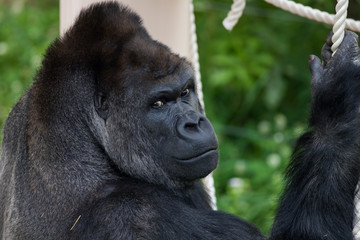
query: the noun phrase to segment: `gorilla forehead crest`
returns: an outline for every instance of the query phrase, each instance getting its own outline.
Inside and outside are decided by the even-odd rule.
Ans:
[[[84,55],[93,62],[91,63],[106,69],[107,70],[116,69],[118,74],[123,70],[129,70],[134,71],[140,74],[146,74],[149,79],[159,79],[174,73],[177,68],[180,64],[190,67],[190,64],[186,63],[185,59],[181,58],[170,51],[168,47],[152,39],[143,26],[140,17],[127,8],[116,3],[112,2],[93,5],[88,9],[81,12],[73,27],[72,27],[60,41],[68,48],[67,56],[75,54],[80,58]]]

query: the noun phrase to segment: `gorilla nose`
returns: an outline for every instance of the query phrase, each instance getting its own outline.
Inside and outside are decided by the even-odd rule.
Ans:
[[[199,114],[200,113],[192,112],[186,114],[178,120],[176,128],[179,135],[184,138],[189,139],[201,137],[202,134],[206,133],[206,131],[211,129],[210,123],[204,116]]]

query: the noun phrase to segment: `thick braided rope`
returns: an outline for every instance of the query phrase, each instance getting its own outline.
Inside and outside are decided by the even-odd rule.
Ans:
[[[345,32],[345,23],[347,16],[348,0],[337,0],[335,22],[333,26],[333,31],[334,35],[332,36],[332,40],[333,44],[331,48],[331,49],[334,55],[336,51],[343,40]]]
[[[360,193],[359,188],[360,184],[359,182],[356,190],[357,192],[355,199],[355,209],[356,207],[355,213],[354,226],[353,230],[354,238],[356,240],[360,240],[360,220],[359,216],[360,206]]]
[[[234,0],[233,5],[232,3],[231,9],[228,13],[226,18],[223,21],[223,25],[226,29],[230,31],[235,26],[239,19],[241,17],[245,7],[246,3],[246,1],[244,0]]]
[[[204,105],[202,87],[200,71],[199,57],[198,50],[197,40],[196,29],[195,21],[194,8],[192,0],[190,2],[189,10],[190,12],[190,46],[191,60],[193,64],[195,73],[195,77],[196,89],[200,103],[203,109],[204,109]],[[212,208],[216,210],[217,209],[216,204],[215,190],[213,176],[212,178],[212,174],[209,175],[203,179],[203,182],[207,189],[208,194],[209,194],[212,206]]]
[[[330,25],[334,25],[336,20],[334,14],[330,14],[326,12],[317,9],[313,9],[307,6],[287,0],[265,0],[266,2],[282,9],[303,17]],[[241,10],[240,6],[245,5],[245,0],[233,0],[232,9],[234,6],[234,11],[232,10],[229,12],[228,17],[224,20],[223,24],[226,29],[231,30],[236,24],[239,18],[241,17],[243,9]],[[360,22],[353,19],[346,19],[345,23],[347,29],[357,32],[360,32]]]
[[[194,10],[194,6],[192,1],[190,1],[190,7],[189,5],[190,15],[190,44],[190,52],[191,60],[193,64],[195,72],[195,75],[196,89],[201,105],[204,109],[204,103],[203,98],[202,87],[200,71],[199,57],[198,50],[197,39],[196,30],[195,19]]]
[[[359,185],[358,183],[357,189],[357,193],[355,199],[355,205],[356,209],[355,212],[354,227],[353,231],[354,237],[355,240],[360,240],[360,220],[359,215],[360,207],[360,203],[359,199],[360,199]]]

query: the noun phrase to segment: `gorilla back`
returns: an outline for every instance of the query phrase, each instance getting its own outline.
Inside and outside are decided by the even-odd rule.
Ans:
[[[41,67],[32,86],[13,108],[5,125],[0,168],[0,239],[7,239],[230,239],[256,240],[264,238],[255,227],[234,216],[211,209],[208,197],[200,180],[216,168],[218,159],[217,142],[212,126],[203,114],[195,91],[193,69],[187,61],[174,54],[165,46],[151,39],[136,14],[113,2],[95,4],[82,12],[71,29],[61,38],[56,40],[48,49]],[[358,149],[360,123],[358,117],[360,86],[357,80],[360,72],[358,64],[359,52],[355,36],[348,32],[343,43],[332,59],[328,42],[323,49],[324,65],[317,59],[311,58],[313,101],[310,125],[313,129],[300,138],[288,172],[288,183],[276,217],[271,239],[311,240],[320,239],[340,240],[351,239],[354,214],[354,193],[359,178]]]

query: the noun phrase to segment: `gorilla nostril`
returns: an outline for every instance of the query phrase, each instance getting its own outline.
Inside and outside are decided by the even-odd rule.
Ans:
[[[188,130],[191,130],[196,128],[197,127],[197,123],[191,122],[189,122],[185,124],[184,128]]]
[[[201,127],[205,126],[206,118],[201,115],[201,114],[195,112],[191,112],[182,116],[177,124],[177,129],[178,133],[183,137],[188,138],[200,137],[197,135],[201,134]]]
[[[201,117],[198,122],[198,125],[200,128],[203,122],[204,124],[205,118]]]

